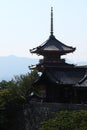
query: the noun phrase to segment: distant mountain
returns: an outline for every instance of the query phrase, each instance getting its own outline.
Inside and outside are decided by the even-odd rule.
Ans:
[[[37,63],[38,61],[38,59],[35,59],[23,57],[17,57],[12,55],[10,56],[4,56],[0,57],[0,81],[3,80],[12,80],[10,79],[14,78],[15,75],[25,74],[29,72],[30,71],[28,67],[29,66]]]
[[[4,56],[0,57],[0,81],[4,80],[8,80],[7,81],[12,79],[13,77],[14,79],[14,76],[28,73],[29,72],[31,71],[29,70],[28,66],[37,64],[38,63],[38,59],[35,59],[23,57],[17,57],[12,55],[10,56]],[[87,62],[77,62],[79,63],[75,63],[78,65],[87,65]],[[71,61],[67,59],[66,58],[66,62],[72,63],[71,62]]]

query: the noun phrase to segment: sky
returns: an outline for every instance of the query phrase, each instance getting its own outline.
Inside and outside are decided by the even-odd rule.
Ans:
[[[26,57],[30,57],[34,58],[38,57],[35,55],[31,55],[28,49],[31,49],[38,46],[48,39],[50,34],[50,14],[51,6],[53,6],[54,20],[54,34],[56,38],[65,44],[71,46],[76,47],[76,51],[72,54],[69,54],[65,57],[72,61],[72,62],[87,61],[87,0],[1,0],[0,3],[0,56],[17,55],[15,56]]]

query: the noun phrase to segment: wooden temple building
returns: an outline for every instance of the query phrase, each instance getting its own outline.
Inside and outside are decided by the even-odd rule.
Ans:
[[[87,103],[87,67],[85,66],[77,66],[73,64],[66,63],[65,59],[62,59],[61,56],[74,52],[76,48],[66,45],[58,40],[54,35],[53,28],[53,9],[51,6],[51,30],[49,38],[42,44],[39,46],[30,50],[31,53],[35,53],[39,55],[43,56],[43,57],[35,67],[31,66],[30,69],[37,69],[39,73],[40,72],[42,73],[38,80],[34,82],[34,85],[39,86],[40,86],[40,90],[42,94],[44,101],[49,102],[68,103]]]

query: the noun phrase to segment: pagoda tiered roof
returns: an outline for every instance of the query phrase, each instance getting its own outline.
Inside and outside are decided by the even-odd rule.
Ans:
[[[37,47],[29,51],[32,53],[36,53],[41,55],[45,55],[45,54],[49,53],[53,54],[51,53],[56,53],[60,55],[65,55],[67,53],[74,52],[76,48],[74,48],[70,46],[68,46],[64,44],[58,40],[56,39],[54,35],[51,35],[48,40],[47,39],[44,43]]]

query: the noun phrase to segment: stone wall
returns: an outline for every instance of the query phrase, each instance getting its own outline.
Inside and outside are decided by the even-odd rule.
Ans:
[[[18,111],[15,117],[13,118],[12,116],[12,120],[8,122],[10,122],[10,125],[7,126],[9,127],[5,130],[9,129],[7,130],[39,130],[40,125],[42,121],[48,120],[49,118],[53,118],[54,116],[54,112],[57,112],[61,110],[87,110],[87,104],[71,104],[55,103],[47,103],[43,102],[45,103],[41,102],[31,102],[28,104],[26,104],[24,110]]]
[[[48,119],[53,117],[53,113],[56,112],[60,111],[61,110],[76,110],[87,109],[87,105],[81,104],[69,104],[53,103],[42,103],[36,102],[32,102],[28,105],[26,105],[26,109],[24,111],[24,116],[26,124],[25,125],[26,129],[24,130],[39,130],[40,124],[41,122]]]

